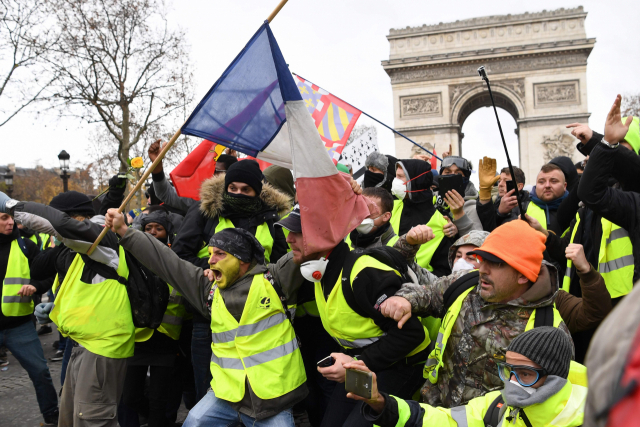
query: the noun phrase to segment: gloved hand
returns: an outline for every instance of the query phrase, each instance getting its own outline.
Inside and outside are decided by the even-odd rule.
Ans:
[[[52,301],[48,303],[42,303],[38,304],[35,308],[34,314],[39,324],[43,324],[50,323],[51,319],[49,318],[49,314],[53,308],[54,304]]]
[[[485,156],[484,158],[479,160],[479,166],[478,170],[479,180],[479,200],[487,200],[491,199],[491,191],[494,185],[501,177],[496,176],[497,167],[496,164],[496,160]]]
[[[109,181],[109,187],[114,188],[120,188],[120,189],[125,187],[127,182],[127,178],[125,177],[121,177],[118,175],[114,175]]]

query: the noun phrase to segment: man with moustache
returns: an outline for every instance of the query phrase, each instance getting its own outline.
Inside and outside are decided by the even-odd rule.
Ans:
[[[543,260],[546,238],[522,220],[509,222],[495,229],[479,248],[467,253],[477,257],[480,262],[478,271],[460,271],[432,282],[418,272],[418,284],[404,284],[394,297],[387,299],[381,306],[381,314],[399,320],[399,328],[413,314],[421,317],[430,316],[443,319],[435,346],[425,366],[424,374],[427,379],[421,391],[423,403],[449,408],[466,404],[474,398],[504,387],[497,373],[497,362],[504,361],[508,345],[519,334],[534,327],[536,316],[542,320],[542,315],[570,337],[569,331],[558,311],[553,307],[559,288],[556,268]]]

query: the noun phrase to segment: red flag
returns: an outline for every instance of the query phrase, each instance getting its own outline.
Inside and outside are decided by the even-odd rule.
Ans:
[[[187,197],[196,200],[200,200],[199,193],[200,187],[203,181],[213,176],[215,171],[215,159],[218,155],[214,149],[216,144],[208,140],[203,140],[181,163],[176,166],[170,174],[171,179],[175,186],[177,193],[180,197]]]
[[[437,162],[435,146],[434,145],[433,154],[433,155],[430,160],[431,164],[431,169],[433,170],[437,170]]]

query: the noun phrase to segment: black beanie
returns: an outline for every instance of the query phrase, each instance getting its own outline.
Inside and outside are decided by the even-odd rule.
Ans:
[[[63,212],[68,213],[72,212],[89,216],[94,216],[95,212],[92,201],[88,196],[76,191],[68,191],[59,194],[52,199],[49,206]]]
[[[242,160],[232,164],[227,170],[225,177],[225,191],[226,193],[230,183],[235,182],[239,182],[247,184],[255,190],[257,197],[261,194],[262,189],[263,175],[257,162],[253,160]]]
[[[507,350],[523,355],[539,365],[547,371],[548,375],[553,375],[567,379],[573,352],[573,346],[567,335],[558,328],[546,326],[544,327],[536,327],[519,335],[513,339],[507,348]]]
[[[264,254],[264,248],[256,238],[249,231],[239,228],[227,228],[215,233],[211,238],[209,242],[209,246],[218,248],[228,253],[242,261],[250,263],[255,259],[259,265],[263,265],[265,261]]]

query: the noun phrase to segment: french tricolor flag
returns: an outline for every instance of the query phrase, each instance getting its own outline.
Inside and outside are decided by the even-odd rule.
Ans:
[[[265,22],[201,101],[182,128],[182,133],[207,139],[264,161],[292,169],[295,176],[306,254],[331,249],[361,222],[370,213],[362,196],[356,196],[351,189],[349,176],[338,172],[328,153],[311,116],[289,70],[269,25]]]

